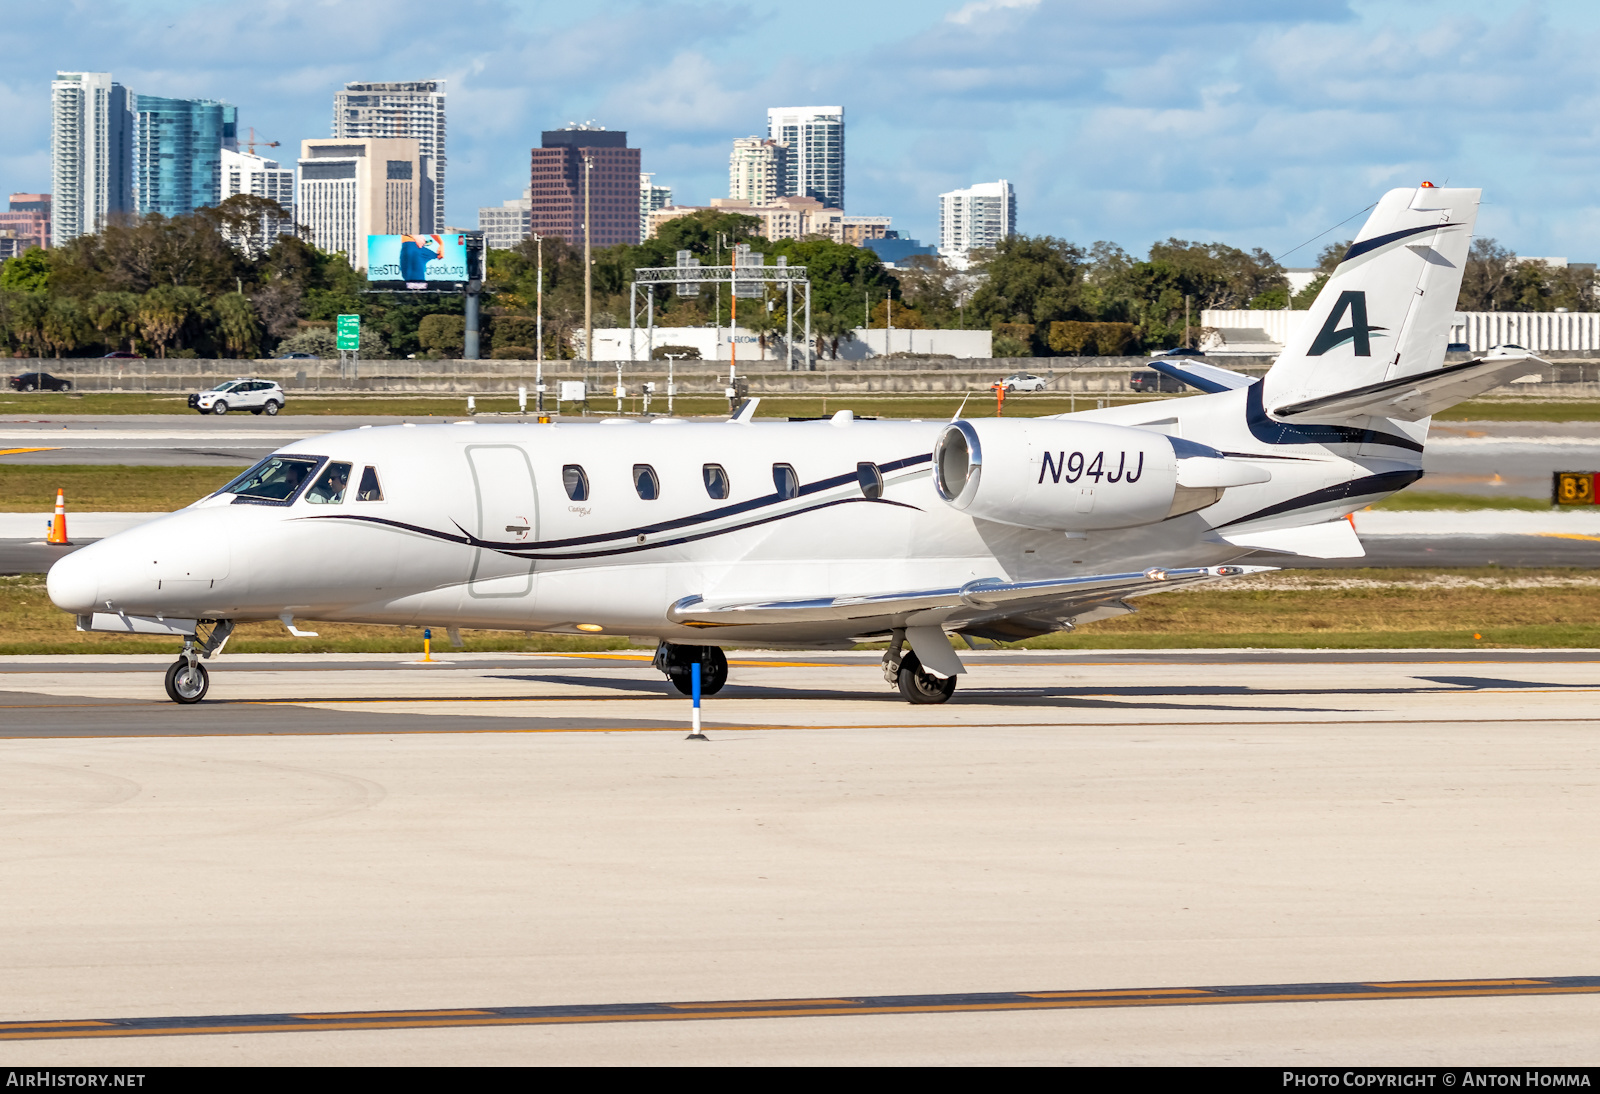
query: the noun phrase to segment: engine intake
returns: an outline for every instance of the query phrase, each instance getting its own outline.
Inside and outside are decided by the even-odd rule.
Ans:
[[[1214,504],[1227,488],[1268,481],[1271,474],[1259,466],[1231,461],[1212,448],[1140,429],[1083,421],[998,419],[952,422],[940,436],[933,453],[935,486],[943,501],[975,517],[1023,527],[1065,531],[1107,530],[1153,523]]]

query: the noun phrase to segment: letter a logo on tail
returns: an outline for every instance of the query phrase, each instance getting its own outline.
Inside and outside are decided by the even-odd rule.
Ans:
[[[1388,329],[1368,325],[1366,295],[1362,290],[1346,290],[1341,293],[1330,314],[1308,351],[1307,356],[1319,356],[1347,341],[1352,341],[1355,356],[1371,357],[1370,332]],[[1351,325],[1340,329],[1338,325],[1348,310]]]

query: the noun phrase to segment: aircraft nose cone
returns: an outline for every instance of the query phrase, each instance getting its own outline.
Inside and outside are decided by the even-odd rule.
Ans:
[[[90,549],[84,549],[68,555],[55,562],[47,575],[47,589],[52,602],[61,610],[75,614],[87,614],[97,610],[98,576],[97,568],[87,556]]]

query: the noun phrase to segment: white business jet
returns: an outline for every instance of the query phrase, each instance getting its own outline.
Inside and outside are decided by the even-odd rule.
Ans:
[[[1362,554],[1346,515],[1418,480],[1430,415],[1530,370],[1527,355],[1442,364],[1480,191],[1423,187],[1386,193],[1263,382],[1209,364],[1154,363],[1204,394],[1048,418],[936,422],[832,420],[794,423],[753,420],[754,400],[724,423],[614,420],[597,424],[454,424],[366,427],[293,443],[190,507],[91,545],[57,562],[47,578],[50,598],[88,630],[177,636],[184,646],[165,683],[175,702],[199,702],[210,683],[205,665],[240,621],[280,619],[295,635],[304,620],[625,635],[657,641],[655,666],[686,692],[698,661],[707,694],[718,691],[728,675],[722,644],[826,648],[887,639],[884,674],[914,704],[946,701],[964,667],[949,638],[1021,640],[1129,612],[1136,596],[1261,570],[1237,561],[1264,553],[1274,561]]]

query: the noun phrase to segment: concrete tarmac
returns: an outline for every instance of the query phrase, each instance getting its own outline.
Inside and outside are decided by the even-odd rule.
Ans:
[[[885,686],[872,655],[737,654],[725,692],[706,701],[707,743],[684,741],[688,703],[648,668],[648,654],[478,656],[449,652],[450,665],[413,666],[387,655],[222,657],[207,702],[188,708],[163,701],[160,657],[7,658],[0,662],[0,903],[10,955],[0,1022],[616,1004],[859,998],[865,996],[1593,976],[1600,939],[1599,651],[977,653],[950,704],[913,708]],[[1591,1063],[1600,1044],[1600,994],[968,1012],[306,1032],[0,1040],[4,1064],[327,1063],[1165,1063],[1521,1065]]]

